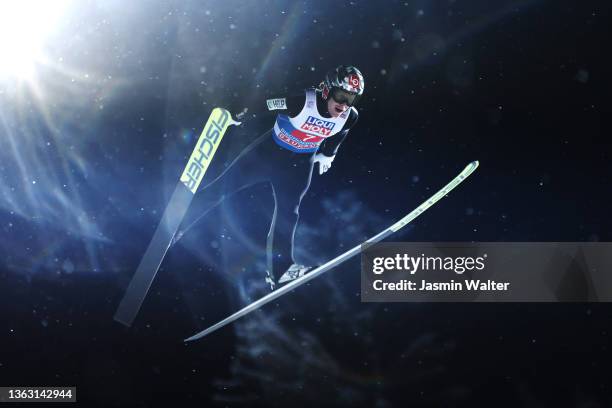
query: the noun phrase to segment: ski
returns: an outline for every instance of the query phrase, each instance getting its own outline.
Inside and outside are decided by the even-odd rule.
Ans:
[[[350,259],[354,256],[362,252],[364,248],[380,241],[399,230],[412,221],[445,196],[476,170],[479,164],[479,161],[473,161],[466,166],[464,170],[449,183],[407,215],[378,234],[359,245],[318,267],[301,277],[257,300],[242,309],[204,330],[186,339],[185,342],[190,342],[200,339],[213,332],[229,324],[270,302],[280,297]]]
[[[221,108],[214,108],[209,117],[166,208],[150,243],[146,250],[134,275],[114,316],[115,320],[127,326],[131,326],[138,313],[152,283],[175,234],[179,227],[201,182],[227,129],[231,125],[239,125],[240,123],[233,120],[230,113],[226,110]]]

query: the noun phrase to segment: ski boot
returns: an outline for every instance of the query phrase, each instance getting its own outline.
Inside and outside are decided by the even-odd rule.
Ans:
[[[276,286],[276,283],[274,278],[269,271],[266,271],[266,275],[265,282],[270,286],[270,290],[273,292]]]
[[[296,279],[302,276],[309,271],[313,267],[296,264],[292,264],[284,274],[279,279],[278,283],[285,283]]]

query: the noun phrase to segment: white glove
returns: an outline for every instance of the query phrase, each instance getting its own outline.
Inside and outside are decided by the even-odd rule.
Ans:
[[[238,120],[242,120],[244,118],[248,111],[248,108],[245,108],[234,116]],[[241,122],[238,123],[241,124]]]
[[[314,156],[313,162],[315,163],[319,162],[319,174],[321,175],[327,171],[328,171],[331,166],[335,156],[328,157],[321,153],[319,153]]]

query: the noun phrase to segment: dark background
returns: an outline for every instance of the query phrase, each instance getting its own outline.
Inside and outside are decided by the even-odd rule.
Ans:
[[[9,77],[0,80],[0,301],[0,385],[78,386],[77,399],[90,406],[154,406],[172,399],[186,406],[294,405],[449,406],[603,407],[612,405],[608,364],[612,310],[608,304],[360,304],[359,261],[355,259],[246,318],[198,342],[186,345],[181,340],[228,315],[259,293],[264,259],[262,250],[273,200],[264,185],[239,194],[207,217],[200,228],[169,253],[134,327],[127,329],[112,321],[114,311],[147,245],[206,118],[213,106],[256,109],[264,100],[318,84],[326,70],[344,62],[355,65],[364,73],[366,86],[358,125],[352,130],[328,173],[315,179],[302,205],[298,252],[306,264],[322,263],[373,235],[410,211],[475,159],[481,162],[475,175],[392,239],[401,241],[610,241],[610,154],[604,122],[612,69],[608,56],[610,6],[605,2],[536,1],[242,2],[107,2],[73,3],[47,45],[48,63],[38,65],[35,77],[19,82]],[[259,121],[227,135],[210,178],[244,145],[272,125]]]

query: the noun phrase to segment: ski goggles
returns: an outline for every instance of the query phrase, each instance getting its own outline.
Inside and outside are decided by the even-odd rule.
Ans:
[[[339,88],[333,88],[331,95],[334,101],[340,104],[344,104],[348,106],[353,106],[357,101],[358,94],[351,93]]]

